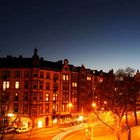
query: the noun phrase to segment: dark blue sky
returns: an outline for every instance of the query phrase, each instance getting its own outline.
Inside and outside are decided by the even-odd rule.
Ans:
[[[17,56],[22,55],[25,57],[31,57],[33,53],[33,50],[36,46],[39,50],[39,55],[45,59],[52,61],[64,60],[66,57],[70,63],[80,67],[83,63],[87,69],[88,68],[107,71],[113,68],[115,70],[129,66],[135,69],[140,69],[140,0],[0,0],[0,56],[3,57],[7,55]]]

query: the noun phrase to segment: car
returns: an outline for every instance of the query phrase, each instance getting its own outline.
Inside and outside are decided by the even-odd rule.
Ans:
[[[17,134],[18,133],[21,133],[26,132],[30,130],[30,128],[26,127],[20,127],[16,129]]]
[[[9,127],[4,128],[4,133],[8,133],[13,132],[16,130],[14,127],[11,126]]]

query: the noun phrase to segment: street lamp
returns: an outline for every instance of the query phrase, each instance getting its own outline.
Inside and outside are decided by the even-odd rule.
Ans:
[[[92,104],[93,109],[94,108],[95,109],[97,105],[96,104],[94,101]]]
[[[71,109],[73,105],[71,102],[69,103],[68,104],[68,108],[70,113],[71,113]]]

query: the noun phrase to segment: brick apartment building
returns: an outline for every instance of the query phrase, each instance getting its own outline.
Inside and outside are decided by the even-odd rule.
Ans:
[[[1,105],[0,112],[1,115],[0,117],[1,119],[4,114],[5,118],[6,124],[10,124],[14,122],[14,125],[20,125],[28,127],[32,126],[36,127],[40,127],[51,126],[54,120],[64,119],[71,115],[76,115],[80,113],[87,113],[91,110],[91,106],[89,104],[93,102],[95,89],[96,84],[97,84],[103,80],[102,76],[98,72],[98,75],[95,71],[85,68],[83,64],[81,67],[77,67],[70,65],[68,60],[66,59],[63,61],[52,62],[39,57],[38,54],[37,49],[34,49],[34,55],[30,58],[23,58],[22,56],[16,57],[8,56],[5,58],[0,58],[0,107]]]

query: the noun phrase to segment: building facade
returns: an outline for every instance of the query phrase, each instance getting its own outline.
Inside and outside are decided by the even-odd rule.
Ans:
[[[41,58],[38,55],[37,49],[34,49],[34,55],[30,58],[23,58],[22,56],[16,57],[8,56],[5,58],[0,58],[0,106],[1,122],[7,125],[11,124],[16,126],[37,127],[43,127],[50,126],[54,123],[58,123],[68,117],[77,115],[80,113],[88,113],[92,108],[88,106],[94,100],[95,84],[101,81],[101,76],[95,74],[93,70],[87,69],[82,65],[81,67],[77,67],[70,65],[67,59],[55,62],[48,61]]]

